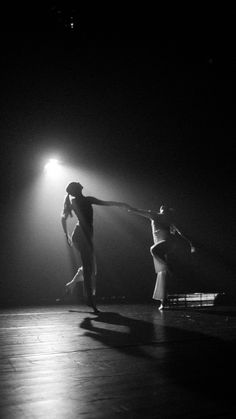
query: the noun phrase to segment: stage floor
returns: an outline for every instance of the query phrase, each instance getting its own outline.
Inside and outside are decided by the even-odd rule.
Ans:
[[[96,316],[84,305],[66,305],[4,309],[0,310],[0,419],[12,418],[21,419],[46,418],[50,419],[135,418],[234,418],[236,413],[235,383],[236,379],[236,307],[209,307],[190,309],[171,309],[160,312],[154,304],[127,304],[98,306],[103,312]]]

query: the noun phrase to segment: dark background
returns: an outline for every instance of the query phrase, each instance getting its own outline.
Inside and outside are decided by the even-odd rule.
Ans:
[[[21,244],[16,228],[22,228],[22,237],[27,234],[22,223],[18,203],[30,180],[38,175],[37,157],[41,154],[58,148],[71,164],[84,166],[103,174],[111,183],[114,179],[114,195],[97,196],[106,199],[121,199],[139,207],[155,209],[164,201],[175,208],[176,222],[193,241],[197,249],[196,254],[191,256],[182,244],[174,262],[177,279],[171,291],[223,291],[232,296],[236,294],[235,276],[235,204],[234,183],[235,161],[234,108],[235,50],[234,9],[199,10],[172,8],[140,8],[88,6],[80,7],[72,2],[49,2],[47,6],[23,6],[5,7],[2,12],[1,53],[1,245],[1,304],[41,302],[48,292],[48,277],[59,268],[55,255],[42,271],[42,260],[35,255],[27,258],[27,251],[19,256]],[[126,237],[115,229],[116,219],[114,215],[114,226],[97,225],[95,216],[96,235],[95,243],[99,251],[98,296],[126,296],[130,298],[149,298],[152,293],[155,277],[149,251],[152,240],[150,227],[146,220],[129,218],[124,214],[122,221]],[[58,291],[56,284],[52,280],[49,295],[53,302]],[[37,291],[33,292],[36,281]]]

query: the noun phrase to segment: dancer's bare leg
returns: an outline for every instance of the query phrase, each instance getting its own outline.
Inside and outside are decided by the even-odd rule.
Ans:
[[[80,267],[79,268],[72,280],[65,285],[66,291],[68,293],[73,294],[74,291],[77,283],[85,281],[84,280],[83,273],[83,269],[84,268]]]
[[[91,259],[90,255],[85,255],[88,257],[84,257],[83,258],[84,254],[81,255],[83,263],[84,284],[84,288],[86,295],[87,304],[88,306],[93,308],[94,312],[95,313],[99,313],[99,311],[96,306],[95,299],[95,292],[94,283],[95,279],[94,276],[93,257]]]

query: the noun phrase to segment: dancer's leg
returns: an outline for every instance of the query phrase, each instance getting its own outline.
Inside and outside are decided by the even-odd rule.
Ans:
[[[159,309],[161,309],[164,307],[167,296],[167,286],[168,272],[167,270],[163,270],[163,271],[158,272],[157,276],[154,290],[152,299],[153,298],[155,300],[160,301],[160,304]]]
[[[167,296],[167,288],[168,268],[166,259],[167,249],[167,245],[166,240],[157,244],[153,245],[150,249],[153,259],[155,271],[157,275],[152,299],[159,301],[160,303],[159,309],[162,309],[165,303]]]
[[[96,312],[98,312],[95,301],[95,277],[94,260],[94,256],[93,247],[91,241],[90,243],[86,242],[88,243],[82,243],[85,245],[81,246],[80,245],[80,250],[83,267],[84,284],[85,294],[86,292],[87,305],[91,306],[94,310]]]
[[[72,238],[74,244],[77,249],[80,253],[82,264],[83,269],[84,289],[86,295],[87,305],[91,306],[95,312],[98,312],[95,302],[96,282],[96,269],[94,253],[93,248],[93,244],[92,237],[86,236],[85,232],[81,229],[79,225],[77,225],[73,233]]]
[[[157,268],[156,272],[157,272],[163,269],[163,264],[166,265],[166,260],[167,250],[167,242],[165,241],[161,241],[163,242],[160,242],[151,246],[150,251],[153,257],[160,265],[160,267],[157,266]]]
[[[77,283],[83,281],[83,266],[79,267],[76,273],[70,282],[66,283],[65,288],[66,293],[73,293]],[[76,226],[72,234],[72,241],[74,246],[78,252],[80,252],[80,248],[79,244],[80,240],[80,230],[79,225],[76,225]]]
[[[83,274],[83,269],[84,268],[80,267],[79,268],[72,280],[65,285],[66,289],[66,292],[70,292],[71,294],[73,293],[77,283],[79,282],[83,282],[84,279]]]

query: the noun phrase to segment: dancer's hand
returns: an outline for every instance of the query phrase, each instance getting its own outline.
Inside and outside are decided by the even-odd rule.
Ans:
[[[196,252],[196,248],[195,247],[191,245],[191,250],[190,248],[191,253],[195,253]]]
[[[125,209],[129,211],[133,209],[129,204],[125,203],[120,203],[120,207]]]
[[[128,209],[126,210],[130,211],[134,208],[128,204],[124,203],[122,206],[124,207],[122,208]]]

